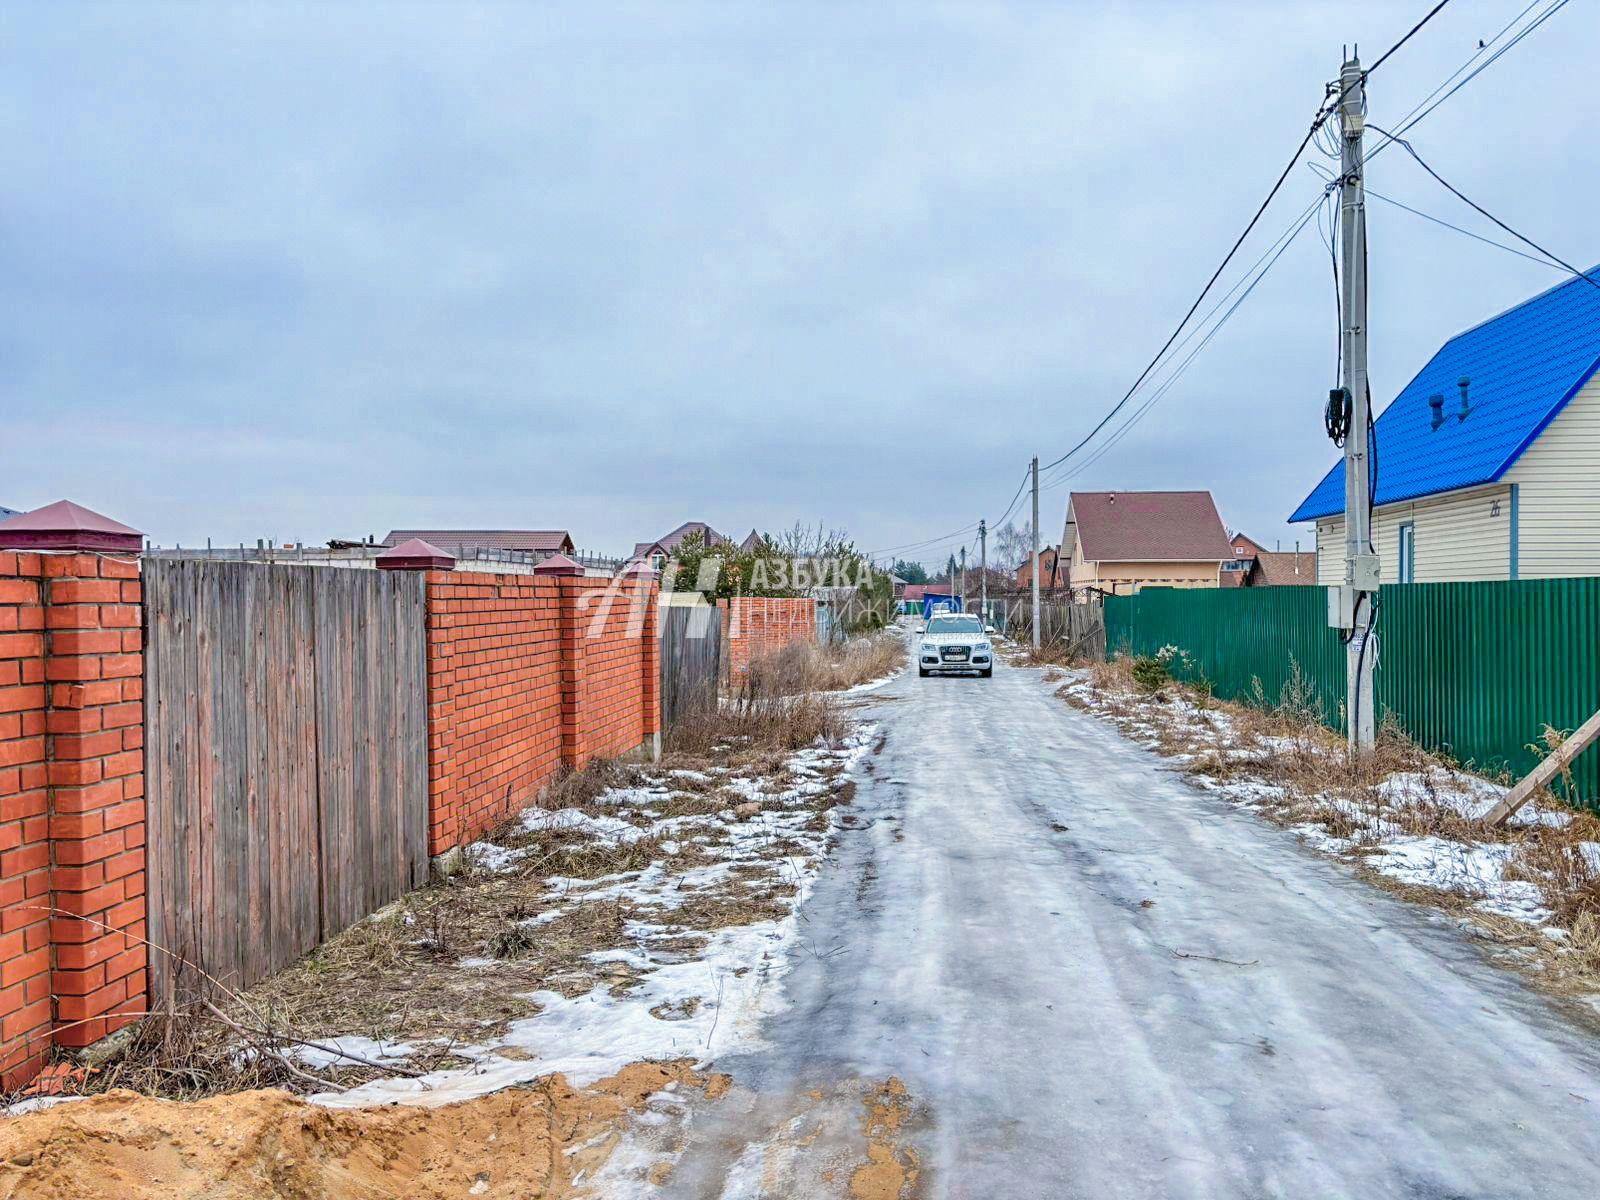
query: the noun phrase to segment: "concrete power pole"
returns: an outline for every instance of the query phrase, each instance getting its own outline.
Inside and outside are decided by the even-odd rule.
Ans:
[[[1345,441],[1345,508],[1346,548],[1345,579],[1337,598],[1337,625],[1347,631],[1347,705],[1348,747],[1353,756],[1368,753],[1375,743],[1374,665],[1379,646],[1371,628],[1379,583],[1379,563],[1372,537],[1367,329],[1367,296],[1363,145],[1365,98],[1364,77],[1358,58],[1354,55],[1342,65],[1340,80],[1341,174],[1342,346],[1342,401],[1350,415]]]
[[[965,576],[966,570],[966,546],[960,548],[960,562],[959,567],[960,571],[959,594],[962,611],[966,611],[966,580]]]
[[[1041,646],[1040,632],[1041,612],[1040,589],[1040,555],[1038,459],[1036,455],[1031,461],[1032,515],[1032,647],[1036,652]]]
[[[981,596],[980,607],[984,620],[988,621],[987,595],[986,520],[980,519],[979,527],[980,549],[980,592]]]

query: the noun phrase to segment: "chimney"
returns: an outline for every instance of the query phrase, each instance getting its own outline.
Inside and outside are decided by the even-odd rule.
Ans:
[[[1464,375],[1458,379],[1458,387],[1460,391],[1460,407],[1458,413],[1458,421],[1464,421],[1471,410],[1469,395],[1470,377]]]
[[[1444,423],[1443,409],[1444,399],[1441,393],[1430,396],[1428,401],[1431,411],[1431,429],[1436,430]]]

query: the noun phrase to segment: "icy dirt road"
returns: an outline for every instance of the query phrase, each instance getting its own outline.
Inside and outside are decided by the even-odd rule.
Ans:
[[[1056,700],[1037,672],[1001,666],[992,680],[901,677],[872,695],[868,713],[883,731],[834,854],[802,911],[801,945],[783,982],[792,1004],[766,1025],[767,1049],[715,1064],[735,1077],[735,1092],[670,1135],[686,1148],[658,1195],[686,1197],[1078,1197],[1491,1198],[1600,1196],[1600,1036],[1496,968],[1444,917],[1388,898],[1281,832],[1194,789],[1102,723]]]

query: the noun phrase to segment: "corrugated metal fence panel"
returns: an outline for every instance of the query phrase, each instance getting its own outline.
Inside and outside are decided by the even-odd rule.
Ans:
[[[146,559],[142,567],[146,617],[147,790],[150,936],[154,942],[232,987],[245,986],[287,965],[337,931],[426,880],[426,652],[421,573],[363,572],[231,562]],[[195,981],[160,952],[151,957],[156,996],[166,999]]]
[[[1545,724],[1570,732],[1600,708],[1600,672],[1595,668],[1600,647],[1600,578],[1391,585],[1381,589],[1379,633],[1381,649],[1377,686],[1380,713],[1388,713],[1416,740],[1488,772],[1526,773],[1540,760],[1530,744],[1539,742]],[[1600,754],[1591,749],[1574,763],[1573,780],[1578,798],[1593,808],[1600,799]]]
[[[694,606],[664,606],[660,609],[661,643],[660,659],[662,722],[664,731],[669,730],[688,713],[707,709],[716,705],[721,667],[722,625],[720,610],[709,605]]]
[[[1600,578],[1389,585],[1380,590],[1377,695],[1379,719],[1388,717],[1417,742],[1487,772],[1526,773],[1539,759],[1533,748],[1546,724],[1571,731],[1600,708]],[[1259,677],[1266,700],[1276,702],[1295,662],[1319,699],[1329,724],[1342,729],[1346,651],[1336,632],[1327,627],[1325,588],[1289,587],[1211,591],[1147,590],[1135,596],[1107,598],[1105,608],[1110,650],[1152,655],[1169,643],[1186,650],[1221,698],[1251,700]],[[1575,797],[1591,807],[1600,806],[1600,751],[1589,750],[1574,764]]]
[[[1297,670],[1303,685],[1328,722],[1342,728],[1345,650],[1337,632],[1326,626],[1326,591],[1311,586],[1252,589],[1146,589],[1135,595],[1105,598],[1108,650],[1154,656],[1163,646],[1174,645],[1191,655],[1192,673],[1205,677],[1219,698],[1280,703]]]

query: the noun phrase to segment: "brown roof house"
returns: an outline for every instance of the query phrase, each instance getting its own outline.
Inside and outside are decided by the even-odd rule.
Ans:
[[[546,557],[556,554],[572,554],[576,546],[566,530],[397,529],[390,531],[382,543],[385,547],[394,548],[412,540],[418,540],[442,549],[458,557],[474,557],[479,551],[491,555],[496,552],[508,552]]]
[[[706,523],[698,521],[688,521],[660,539],[636,543],[632,555],[633,559],[650,559],[659,571],[688,536],[698,533],[706,547],[727,543],[731,541]]]
[[[1210,491],[1153,491],[1149,492],[1073,492],[1069,500],[1061,552],[1066,568],[1066,585],[1073,589],[1130,595],[1147,586],[1194,588],[1219,586],[1220,565],[1235,557]]]
[[[1316,583],[1316,552],[1269,551],[1247,536],[1239,532],[1230,541],[1234,557],[1223,563],[1219,584],[1225,587],[1308,586]]]
[[[1065,584],[1064,573],[1059,568],[1059,547],[1042,547],[1039,552],[1041,590],[1060,586]],[[1033,575],[1033,555],[1030,551],[1016,570],[1016,580],[1018,587],[1031,588]]]

